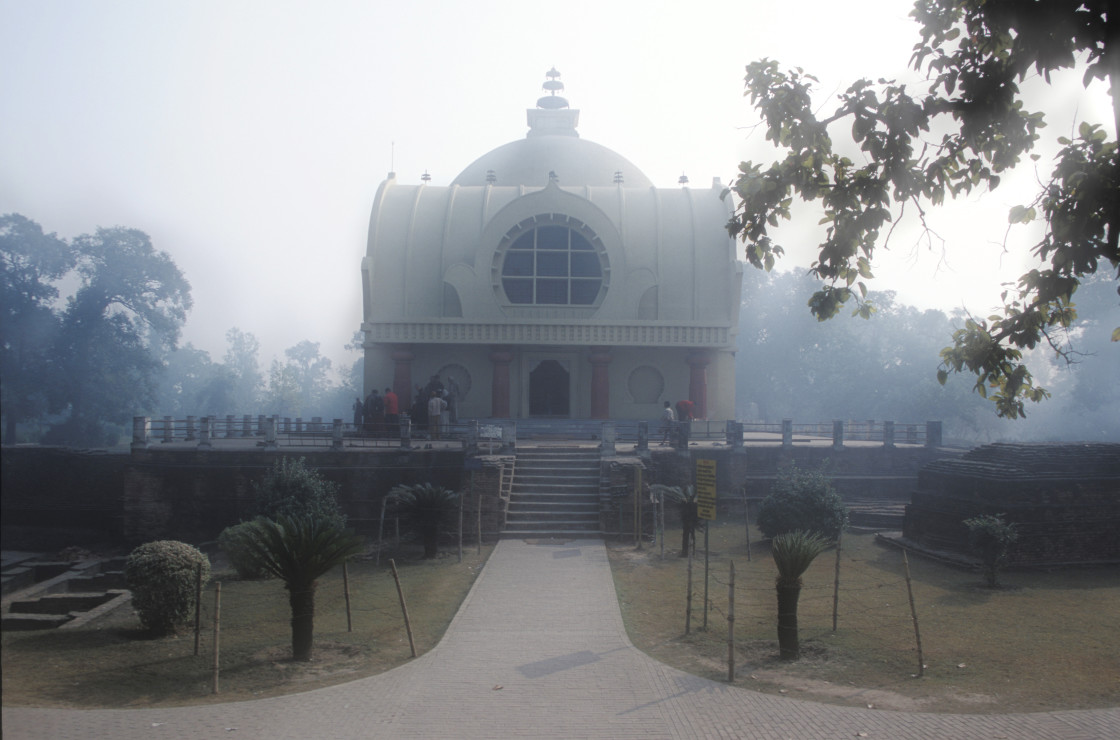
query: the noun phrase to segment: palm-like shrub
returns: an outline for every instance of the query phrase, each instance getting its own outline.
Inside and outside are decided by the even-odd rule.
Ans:
[[[822,472],[802,470],[792,465],[781,468],[769,495],[761,503],[757,517],[758,528],[766,537],[774,537],[780,534],[797,531],[815,532],[831,540],[836,540],[848,520],[847,509],[833,487],[830,478]]]
[[[439,537],[442,530],[449,525],[458,509],[458,493],[445,488],[427,483],[422,484],[399,485],[390,490],[387,497],[388,504],[392,511],[402,519],[406,527],[421,539],[424,550],[424,557],[428,559],[437,557]]]
[[[800,656],[797,609],[802,585],[802,576],[816,557],[829,546],[830,540],[816,533],[797,531],[776,535],[771,542],[771,551],[778,570],[776,584],[778,607],[778,634],[780,658],[784,660],[797,660]]]
[[[293,517],[279,516],[275,520],[263,518],[256,520],[252,535],[245,538],[244,542],[262,569],[282,580],[289,593],[291,616],[293,660],[311,661],[313,645],[315,594],[318,578],[363,549],[362,540],[351,532],[340,528],[331,520],[323,517],[301,516]]]
[[[156,635],[172,634],[177,625],[188,620],[194,600],[199,566],[202,566],[202,577],[204,584],[210,577],[210,563],[206,555],[191,545],[174,540],[161,540],[140,545],[130,553],[125,566],[125,577],[132,594],[132,603],[144,627]]]
[[[994,515],[980,515],[963,521],[969,531],[969,540],[971,548],[979,555],[984,570],[986,582],[989,588],[998,588],[998,574],[1006,562],[1010,546],[1019,538],[1014,524],[1005,521],[1003,513]]]
[[[654,484],[649,487],[654,499],[660,498],[663,502],[667,501],[676,504],[682,527],[682,543],[680,557],[687,557],[691,546],[695,545],[695,531],[699,521],[696,492],[692,486],[681,487]]]

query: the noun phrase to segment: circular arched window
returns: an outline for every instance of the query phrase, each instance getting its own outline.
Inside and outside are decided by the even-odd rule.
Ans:
[[[511,230],[503,240],[504,249],[501,255],[501,287],[509,303],[519,305],[592,306],[600,300],[606,286],[606,253],[598,237],[584,224],[568,217],[552,215],[529,219]]]

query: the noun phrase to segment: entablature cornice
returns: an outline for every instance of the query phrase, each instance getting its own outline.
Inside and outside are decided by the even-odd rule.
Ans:
[[[444,320],[436,322],[368,322],[363,324],[367,343],[483,344],[585,345],[687,347],[719,347],[732,345],[733,339],[730,327],[639,322],[634,323],[489,323]]]

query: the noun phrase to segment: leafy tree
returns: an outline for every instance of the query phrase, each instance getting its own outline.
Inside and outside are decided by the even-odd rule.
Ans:
[[[1106,259],[1120,275],[1120,155],[1114,133],[1120,124],[1120,31],[1112,0],[1061,3],[1036,0],[917,0],[912,14],[921,26],[911,63],[931,80],[925,94],[916,95],[898,82],[859,80],[841,94],[836,109],[819,114],[811,96],[814,78],[800,70],[782,73],[777,62],[765,59],[747,65],[746,91],[768,127],[767,137],[786,154],[768,167],[745,161],[731,190],[738,198],[728,232],[746,242],[746,258],[755,266],[769,271],[785,250],[769,236],[769,229],[788,217],[794,197],[821,204],[825,234],[811,272],[825,283],[809,300],[810,311],[819,321],[833,317],[850,300],[864,318],[872,314],[865,281],[872,277],[871,260],[882,235],[909,204],[922,216],[925,208],[983,187],[991,189],[1033,149],[1044,125],[1043,114],[1025,109],[1018,84],[1035,72],[1049,83],[1052,72],[1080,66],[1086,87],[1095,79],[1108,80],[1116,123],[1112,140],[1098,124],[1081,123],[1076,139],[1056,138],[1061,147],[1050,177],[1033,203],[1013,207],[1007,217],[1012,226],[1042,219],[1045,233],[1031,248],[1040,265],[1023,274],[1014,290],[1005,291],[1003,311],[984,318],[969,317],[941,354],[940,381],[959,371],[975,375],[975,391],[993,400],[998,415],[1016,419],[1024,414],[1024,401],[1045,399],[1049,392],[1035,382],[1023,361],[1023,351],[1044,344],[1067,354],[1061,332],[1075,318],[1074,291]],[[833,146],[833,135],[850,131],[851,145]],[[841,152],[857,146],[865,163],[859,165]]]
[[[826,538],[814,533],[796,531],[779,534],[772,540],[771,547],[772,556],[778,569],[776,584],[778,607],[778,634],[780,659],[785,660],[798,660],[800,656],[798,621],[798,607],[803,575],[814,559],[828,547],[831,542]]]
[[[210,563],[206,555],[191,545],[174,540],[161,540],[140,545],[130,553],[125,566],[125,576],[132,595],[132,602],[144,627],[159,636],[173,633],[177,624],[184,622],[189,616],[195,595],[199,568],[201,566],[203,584],[209,579]]]
[[[363,550],[362,540],[349,531],[341,529],[332,519],[312,515],[279,516],[275,520],[266,518],[256,520],[253,534],[242,541],[253,552],[261,568],[283,581],[289,593],[291,616],[293,660],[308,661],[312,660],[315,599],[318,578]]]
[[[769,495],[762,502],[757,513],[757,523],[760,531],[770,538],[796,531],[804,531],[835,542],[848,520],[848,512],[842,500],[833,487],[830,478],[822,472],[803,470],[792,464],[781,468]]]
[[[254,580],[265,578],[271,575],[263,566],[251,542],[262,538],[259,519],[233,525],[222,530],[217,539],[218,546],[226,555],[230,564],[241,579]]]
[[[699,521],[697,495],[692,485],[683,488],[676,486],[667,486],[660,484],[652,484],[650,488],[651,494],[656,498],[660,498],[663,504],[666,500],[673,503],[677,506],[682,528],[682,542],[680,557],[688,557],[690,548],[695,548],[695,536]]]
[[[77,292],[68,301],[54,353],[63,376],[54,389],[55,404],[70,411],[70,421],[60,434],[63,441],[100,442],[100,426],[106,422],[124,423],[135,410],[152,406],[160,364],[152,350],[153,343],[174,347],[191,302],[189,285],[168,254],[154,250],[147,234],[134,229],[100,227],[94,235],[81,235],[72,242],[78,256],[77,273],[81,281]]]
[[[44,234],[40,225],[19,214],[8,214],[0,217],[0,406],[3,410],[5,439],[15,443],[17,423],[39,417],[47,411],[46,378],[51,371],[50,350],[59,324],[51,304],[58,298],[58,290],[54,283],[75,266],[75,254],[65,242],[53,234]]]
[[[308,467],[304,458],[283,458],[275,463],[265,478],[253,485],[256,498],[256,514],[274,520],[282,517],[323,519],[341,531],[346,525],[346,517],[337,500],[338,486],[322,477],[318,472]]]
[[[1010,546],[1019,538],[1014,524],[1005,521],[1003,513],[995,515],[980,515],[963,521],[969,532],[969,544],[980,557],[988,588],[998,588],[998,574],[1005,564]]]
[[[260,398],[264,385],[264,379],[259,362],[260,342],[253,334],[244,332],[235,327],[226,332],[227,348],[223,361],[226,374],[230,377],[232,383],[230,412],[254,414],[259,408]]]
[[[387,501],[392,510],[404,519],[405,527],[419,536],[423,545],[425,558],[435,558],[438,554],[439,537],[442,531],[451,524],[459,504],[459,494],[446,488],[428,483],[396,486],[389,491]]]

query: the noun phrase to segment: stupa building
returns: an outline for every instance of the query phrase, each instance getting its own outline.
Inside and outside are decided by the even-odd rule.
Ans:
[[[391,385],[406,405],[433,374],[455,390],[459,418],[528,418],[657,419],[664,403],[690,397],[700,418],[729,419],[734,413],[734,355],[742,269],[725,226],[731,214],[718,180],[706,189],[656,187],[636,166],[614,151],[578,137],[579,110],[569,108],[554,69],[543,86],[547,92],[528,113],[528,136],[495,149],[470,164],[447,187],[400,183],[393,172],[379,186],[372,210],[362,271],[366,392]]]

